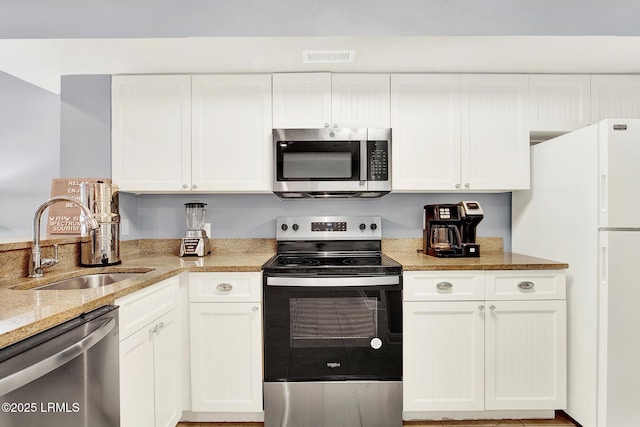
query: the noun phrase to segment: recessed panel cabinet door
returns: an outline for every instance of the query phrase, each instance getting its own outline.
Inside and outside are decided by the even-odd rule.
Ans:
[[[316,128],[329,127],[331,123],[331,73],[281,73],[273,74],[273,128]]]
[[[120,342],[120,411],[121,427],[155,427],[154,378],[154,353],[153,336],[148,327],[145,327]]]
[[[182,362],[180,333],[179,310],[174,309],[159,318],[156,322],[158,329],[154,336],[154,357],[155,379],[154,383],[155,393],[155,401],[156,427],[174,427],[180,419],[182,415],[181,399],[179,398],[182,381],[181,362]]]
[[[391,76],[391,111],[392,143],[392,185],[394,191],[454,190],[460,186],[460,75],[399,74]]]
[[[484,410],[484,335],[483,302],[479,301],[466,302],[405,302],[403,306],[404,310],[403,355],[403,411],[465,411]]]
[[[566,407],[566,302],[562,300],[547,300],[545,301],[487,301],[485,310],[486,342],[485,354],[486,360],[486,387],[485,406],[487,410],[561,409]]]
[[[197,191],[234,192],[272,192],[272,150],[271,131],[272,127],[271,100],[271,75],[198,75],[192,77],[192,114],[193,118],[192,167],[192,190]]]
[[[529,107],[528,102],[528,75],[495,75],[462,75],[462,115],[461,119],[462,165],[462,189],[470,191],[479,190],[505,190],[528,189],[530,185],[530,152],[528,118]]]
[[[262,336],[260,303],[190,303],[192,403],[192,411],[197,412],[262,412]]]
[[[142,75],[138,76],[112,76],[112,181],[119,186],[121,191],[142,192],[170,192],[190,190],[191,176],[191,77],[182,75],[169,75],[157,76]]]

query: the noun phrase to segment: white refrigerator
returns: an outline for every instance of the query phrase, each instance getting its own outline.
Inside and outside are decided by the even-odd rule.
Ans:
[[[531,149],[532,173],[531,190],[514,192],[512,199],[512,247],[515,252],[567,262],[567,307],[568,371],[567,413],[585,427],[623,427],[640,425],[640,119],[608,119],[577,131],[534,145]]]

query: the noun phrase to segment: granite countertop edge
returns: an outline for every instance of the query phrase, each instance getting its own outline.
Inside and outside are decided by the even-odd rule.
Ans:
[[[93,268],[77,267],[62,271],[49,270],[42,279],[21,278],[8,280],[0,285],[0,349],[66,321],[103,306],[113,304],[117,299],[155,284],[163,280],[188,272],[260,272],[263,266],[275,253],[230,253],[213,255],[201,258],[182,258],[172,255],[138,257],[127,260],[117,266]],[[386,252],[387,256],[403,265],[403,271],[489,270],[509,270],[566,269],[568,264],[511,253],[498,253],[484,255],[478,258],[436,258],[417,253],[403,252]],[[106,272],[141,272],[139,276],[99,288],[68,291],[36,290],[32,288],[63,279],[88,274]]]

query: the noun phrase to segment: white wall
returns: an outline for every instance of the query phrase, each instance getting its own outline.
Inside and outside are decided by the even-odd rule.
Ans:
[[[60,97],[0,71],[0,238],[30,236],[34,212],[39,205],[50,196],[52,179],[59,176],[60,166]]]

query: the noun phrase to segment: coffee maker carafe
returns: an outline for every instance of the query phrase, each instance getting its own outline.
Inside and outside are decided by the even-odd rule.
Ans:
[[[482,209],[477,201],[463,201],[457,204],[424,205],[423,250],[425,254],[440,257],[478,257],[480,253],[480,248],[476,241],[476,228],[478,224],[484,217]]]
[[[185,216],[187,224],[186,236],[181,239],[180,256],[203,256],[211,253],[209,239],[204,228],[205,227],[206,203],[195,200],[185,204]]]

